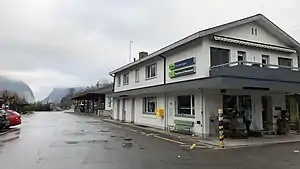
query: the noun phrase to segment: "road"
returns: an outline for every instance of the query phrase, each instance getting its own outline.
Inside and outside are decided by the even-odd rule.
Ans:
[[[300,143],[288,144],[281,144],[269,146],[221,150],[205,149],[199,148],[189,151],[187,147],[180,146],[180,144],[152,136],[135,129],[117,126],[94,117],[70,114],[59,112],[40,112],[32,115],[23,117],[23,123],[19,130],[0,137],[0,167],[10,169],[99,169],[170,169],[194,168],[215,169],[233,169],[231,168],[246,169],[260,168],[269,169],[298,169],[300,165],[300,153],[293,151],[300,149]]]

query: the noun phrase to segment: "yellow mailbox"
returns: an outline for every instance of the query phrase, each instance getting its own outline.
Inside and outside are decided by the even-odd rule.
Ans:
[[[156,111],[156,116],[159,118],[163,118],[164,116],[164,109],[162,108],[157,108]]]

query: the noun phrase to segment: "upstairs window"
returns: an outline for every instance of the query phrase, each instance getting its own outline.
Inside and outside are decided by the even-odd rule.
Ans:
[[[238,55],[237,58],[239,62],[239,64],[245,64],[242,62],[246,61],[246,52],[242,51],[238,51]]]
[[[153,64],[146,67],[146,79],[148,79],[156,77],[157,73],[157,64]]]
[[[278,65],[290,67],[292,66],[292,59],[278,57]]]
[[[215,66],[224,64],[229,63],[229,56],[230,50],[226,49],[218,48],[211,47],[210,50],[210,56],[211,66]]]
[[[119,87],[121,84],[121,76],[117,76],[117,86]]]
[[[123,85],[128,85],[129,83],[129,73],[125,73],[123,76]]]
[[[139,82],[139,69],[136,69],[135,72],[135,81],[136,83]]]

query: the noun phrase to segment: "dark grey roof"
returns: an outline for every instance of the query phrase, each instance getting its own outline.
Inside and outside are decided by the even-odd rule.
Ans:
[[[300,49],[300,44],[294,39],[271,21],[261,14],[257,14],[257,15],[252,16],[228,23],[211,28],[200,31],[173,43],[145,57],[134,62],[128,64],[112,71],[108,74],[112,75],[116,73],[129,68],[133,66],[141,63],[152,58],[157,57],[161,54],[178,47],[182,45],[192,41],[196,39],[222,31],[228,29],[255,21],[259,23],[260,25],[264,27],[279,39],[295,48],[299,53]]]

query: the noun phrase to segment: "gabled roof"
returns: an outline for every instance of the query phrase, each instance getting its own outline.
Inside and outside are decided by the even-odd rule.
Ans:
[[[133,66],[141,63],[152,58],[157,57],[161,54],[187,43],[199,38],[219,32],[228,29],[246,24],[254,21],[260,24],[260,26],[264,27],[265,28],[280,40],[294,48],[299,52],[300,50],[300,44],[294,39],[262,14],[258,14],[253,16],[252,16],[235,21],[221,25],[211,28],[200,31],[173,43],[157,51],[152,53],[146,57],[145,57],[134,62],[128,64],[110,72],[109,74],[111,75],[129,68]]]

